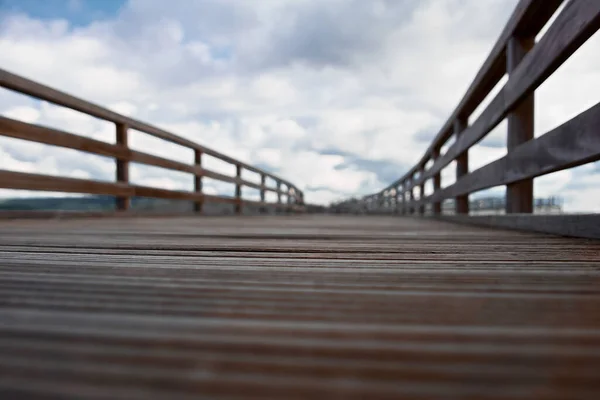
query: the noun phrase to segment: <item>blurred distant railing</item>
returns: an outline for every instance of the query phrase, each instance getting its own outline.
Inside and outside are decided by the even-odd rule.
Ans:
[[[66,107],[115,124],[116,143],[112,144],[88,138],[75,134],[42,126],[31,124],[0,116],[0,136],[8,137],[77,150],[93,154],[114,158],[116,163],[116,176],[114,182],[69,178],[4,170],[0,170],[0,188],[39,191],[46,191],[115,196],[116,200],[116,210],[121,211],[129,210],[131,197],[142,197],[194,201],[196,212],[201,212],[205,201],[233,204],[236,213],[241,214],[245,205],[257,206],[262,210],[272,207],[287,211],[304,211],[303,193],[291,183],[265,171],[237,160],[161,129],[122,115],[86,101],[27,79],[4,70],[0,69],[0,86],[42,100],[61,106]],[[129,178],[129,162],[139,163],[192,174],[194,181],[194,191],[182,191],[135,185],[131,184]],[[130,128],[194,150],[195,159],[193,164],[173,160],[133,150],[128,145],[128,132]],[[230,197],[203,193],[203,177],[235,184],[235,197]],[[203,155],[209,155],[232,165],[237,169],[234,177],[206,169],[202,165]],[[254,188],[260,191],[260,201],[252,200],[243,197],[242,187]],[[260,175],[261,183],[252,182],[242,178],[242,170],[251,171]],[[266,202],[266,192],[277,192],[277,202]],[[275,182],[275,186],[267,186],[266,181],[267,177]],[[287,200],[283,203],[282,196],[286,196]]]
[[[600,0],[572,0],[567,3],[537,43],[535,38],[558,10],[562,0],[521,0],[512,15],[491,52],[461,101],[421,158],[406,174],[379,192],[359,199],[360,207],[372,213],[425,214],[427,206],[435,216],[442,213],[442,201],[454,198],[456,214],[469,215],[469,194],[497,186],[506,185],[506,214],[531,214],[534,206],[533,189],[533,178],[553,172],[600,160],[600,103],[594,106],[553,130],[534,139],[534,91],[600,28]],[[469,170],[469,149],[480,141],[505,118],[508,122],[507,155],[474,171]],[[499,83],[506,73],[509,79],[476,120],[468,126],[469,117]],[[456,183],[441,188],[441,170],[456,160]],[[433,193],[425,196],[425,185],[428,180],[433,180]],[[334,204],[333,209],[348,209],[349,202]],[[443,154],[441,149],[453,136],[455,140]]]

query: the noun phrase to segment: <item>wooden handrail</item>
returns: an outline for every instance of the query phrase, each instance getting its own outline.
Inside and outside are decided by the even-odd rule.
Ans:
[[[297,211],[303,209],[303,193],[287,180],[161,129],[110,110],[4,70],[0,68],[0,86],[42,100],[78,111],[94,117],[114,123],[116,128],[116,144],[111,144],[55,129],[23,122],[0,116],[0,135],[39,143],[61,147],[113,158],[116,162],[116,183],[77,179],[53,177],[34,174],[26,174],[8,171],[0,171],[0,188],[20,189],[112,195],[117,198],[117,210],[128,210],[131,196],[137,196],[191,200],[196,202],[195,211],[201,211],[204,200],[234,204],[237,213],[241,213],[243,205],[257,205],[263,208],[270,206]],[[192,174],[194,178],[194,192],[175,191],[137,186],[129,184],[129,166],[131,162],[139,163]],[[127,138],[130,128],[194,150],[195,159],[193,165],[129,149]],[[202,181],[204,177],[235,184],[236,197],[210,196],[202,193]],[[212,156],[236,167],[236,176],[229,176],[202,167],[202,155]],[[259,190],[261,194],[261,201],[251,201],[242,198],[242,186]],[[241,177],[242,169],[260,174],[262,183],[251,182]],[[278,203],[266,203],[265,198],[266,191],[275,192],[278,196]],[[266,186],[266,177],[276,182],[276,187]],[[282,195],[288,196],[288,204],[283,205],[280,200]]]
[[[379,192],[362,198],[359,203],[366,211],[411,214],[417,211],[424,215],[426,205],[431,205],[433,214],[440,215],[442,200],[454,198],[458,214],[468,214],[468,195],[476,191],[501,185],[507,185],[507,213],[531,213],[533,200],[532,179],[545,174],[600,160],[600,103],[557,128],[537,138],[533,139],[533,92],[600,28],[600,2],[593,0],[571,0],[562,10],[539,41],[535,43],[534,38],[553,16],[563,1],[555,0],[521,0],[517,6],[490,54],[457,107],[429,146],[422,158],[403,176]],[[469,171],[468,151],[508,117],[508,155],[475,171]],[[507,72],[510,78],[475,121],[469,126],[466,121]],[[457,181],[452,185],[441,189],[441,171],[453,161],[457,161]],[[424,197],[424,184],[433,179],[433,194]],[[441,150],[451,136],[456,136],[456,141],[441,155]],[[350,203],[344,202],[335,207],[345,207]],[[421,193],[415,200],[415,188]],[[429,159],[434,162],[428,167]]]

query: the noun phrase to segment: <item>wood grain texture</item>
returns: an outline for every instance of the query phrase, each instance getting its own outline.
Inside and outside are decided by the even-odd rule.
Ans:
[[[513,229],[531,232],[536,232],[573,237],[593,239],[600,239],[600,214],[544,215],[517,214],[519,215],[498,215],[476,216],[454,216],[450,215],[441,217],[442,220],[491,228]],[[600,259],[600,253],[597,258]]]
[[[588,39],[600,28],[600,2],[593,0],[573,0],[568,3],[542,38],[526,56],[512,74],[505,86],[495,97],[473,124],[423,176],[421,179],[429,179],[439,172],[466,150],[478,142],[508,115],[509,111],[521,100],[536,88]]]
[[[303,207],[293,207],[286,204],[268,203],[245,199],[239,199],[223,196],[213,195],[184,191],[172,190],[128,184],[52,176],[39,174],[26,173],[4,170],[0,170],[0,187],[9,189],[58,192],[84,194],[105,195],[126,198],[135,196],[178,200],[207,201],[226,203],[235,205],[242,204],[261,206],[270,206],[282,208],[291,207],[295,210],[302,211]]]
[[[253,182],[219,173],[214,171],[202,168],[197,165],[192,165],[158,156],[129,149],[126,142],[117,140],[117,144],[113,144],[46,127],[14,120],[4,117],[0,117],[0,136],[4,136],[76,150],[98,155],[116,158],[118,163],[124,165],[128,162],[134,162],[192,174],[202,177],[207,177],[225,182],[237,184],[261,190],[264,186]],[[277,188],[265,186],[263,190],[277,192]]]
[[[432,158],[436,147],[441,148],[453,133],[453,125],[455,120],[470,115],[479,105],[502,78],[506,71],[506,46],[512,36],[536,36],[559,7],[564,0],[520,0],[492,49],[461,100],[451,115],[435,137],[419,162],[401,178],[391,184],[388,188],[395,186],[404,181],[417,171],[418,167],[425,165],[428,159]]]
[[[264,174],[293,186],[291,183],[276,176],[251,165],[241,162],[223,154],[146,123],[119,114],[95,104],[12,73],[0,68],[0,86],[27,95],[78,111],[94,117],[119,124],[126,124],[128,127],[167,141],[181,145],[188,148],[201,151],[206,154],[210,155],[228,163],[235,165],[240,164],[244,169],[261,174]]]
[[[377,217],[292,217],[108,219],[37,221],[0,221],[0,394],[3,398],[154,399],[311,398],[320,399],[595,399],[600,395],[600,259],[600,242],[472,227],[425,219]]]
[[[493,187],[512,183],[600,160],[600,103],[599,103],[546,134],[518,146],[505,156],[470,173],[451,185],[421,200],[421,202],[436,202],[463,194],[469,193]]]

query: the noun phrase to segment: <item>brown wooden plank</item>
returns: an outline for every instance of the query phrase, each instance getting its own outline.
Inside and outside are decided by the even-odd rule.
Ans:
[[[262,186],[253,182],[226,175],[173,160],[130,149],[120,143],[116,145],[58,130],[38,125],[26,123],[0,116],[0,136],[4,136],[82,151],[89,153],[116,158],[122,162],[134,162],[203,176],[222,181],[252,187],[260,190]],[[276,188],[265,186],[264,190],[277,192]]]
[[[515,148],[505,156],[465,176],[453,184],[437,192],[422,200],[424,202],[438,201],[464,194],[528,179],[565,169],[570,168],[600,160],[600,103],[599,103],[551,131],[533,140],[524,143]]]
[[[531,93],[519,102],[516,106],[507,116],[507,151],[510,152],[519,145],[534,138],[534,94]],[[534,200],[533,191],[533,179],[527,179],[507,185],[506,190],[506,213],[533,213],[533,204]],[[508,42],[507,49],[507,72],[512,75],[512,74],[528,52],[532,49],[535,44],[535,36],[521,36],[519,37],[514,37]]]
[[[443,146],[453,133],[453,124],[456,119],[468,117],[479,105],[505,74],[506,58],[505,48],[510,38],[516,35],[536,36],[560,6],[564,0],[520,0],[492,49],[458,105],[442,127],[418,163],[402,177],[387,188],[392,187],[404,181],[416,171],[418,165],[425,165],[428,159],[433,157],[434,148]]]
[[[233,204],[239,204],[238,200],[230,197],[209,195],[192,192],[172,190],[126,184],[71,178],[58,177],[46,175],[0,170],[0,187],[9,189],[43,191],[103,195],[119,197],[129,197],[136,196],[168,199],[197,201],[201,200]],[[259,206],[269,206],[271,203],[241,199],[241,203]],[[278,207],[288,207],[284,204],[279,204]]]
[[[125,147],[116,145],[93,139],[42,126],[27,123],[0,116],[0,136],[2,136],[19,139],[71,149],[108,157],[115,157],[125,159],[129,156],[129,150]]]
[[[596,399],[600,393],[599,242],[503,230],[494,230],[421,218],[318,216],[301,217],[205,218],[140,218],[66,219],[47,221],[0,221],[0,392],[5,398],[218,399],[267,398],[362,399],[438,399],[442,398],[511,399]]]
[[[529,94],[546,79],[571,55],[600,28],[600,2],[593,0],[573,0],[567,4],[547,32],[517,67],[503,89],[496,96],[475,122],[421,178],[428,179],[439,172],[459,155],[482,139],[491,130],[507,116],[509,111],[514,108],[517,102]]]
[[[91,194],[127,197],[134,195],[133,188],[129,185],[121,183],[106,182],[80,179],[59,177],[46,175],[0,170],[0,187],[7,189],[49,191],[69,193]]]
[[[233,164],[240,164],[246,169],[259,173],[263,173],[270,177],[288,183],[288,182],[274,175],[255,167],[234,159],[230,157],[186,139],[156,127],[134,119],[119,114],[97,105],[66,93],[41,84],[2,69],[0,69],[0,86],[21,93],[84,113],[91,116],[116,123],[125,124],[131,129],[135,129],[158,138],[193,149],[200,150],[205,153],[224,161]]]
[[[116,158],[116,182],[123,184],[129,184],[129,161],[127,160]],[[116,126],[116,141],[117,145],[128,149],[128,126],[124,124],[118,123]],[[131,198],[126,196],[120,196],[116,198],[116,206],[117,210],[124,211],[129,210],[131,203]]]
[[[443,216],[442,220],[450,221],[464,224],[494,228],[512,229],[530,232],[537,232],[565,236],[593,239],[600,239],[600,214],[535,215],[519,214],[517,215],[496,215],[474,216]]]

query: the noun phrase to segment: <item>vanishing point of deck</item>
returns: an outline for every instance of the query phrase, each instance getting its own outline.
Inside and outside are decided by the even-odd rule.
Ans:
[[[125,218],[0,221],[0,398],[29,398],[192,399],[205,398],[354,398],[591,399],[600,397],[600,242],[473,227],[417,218],[307,216],[287,217]]]

